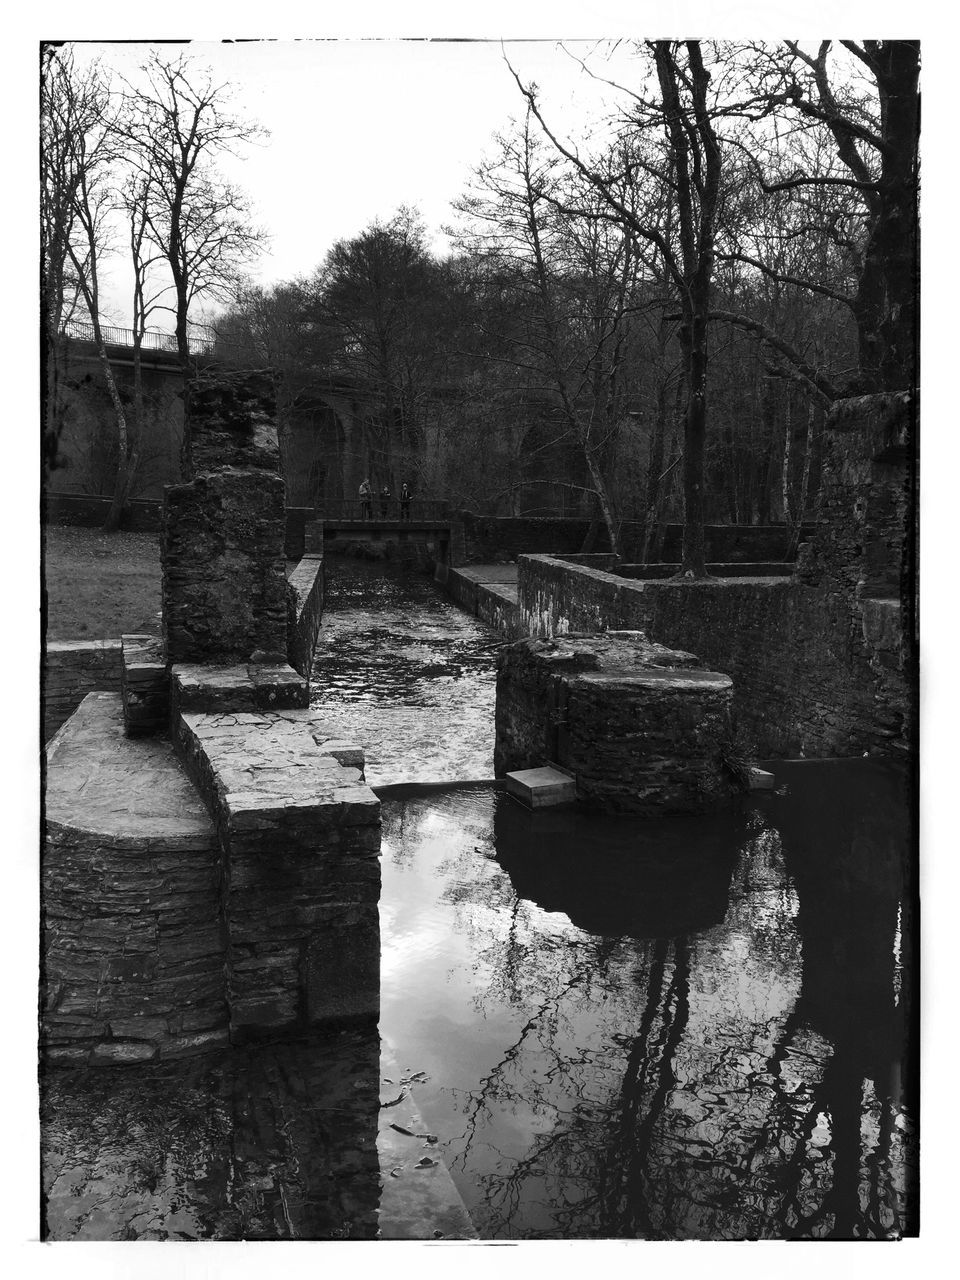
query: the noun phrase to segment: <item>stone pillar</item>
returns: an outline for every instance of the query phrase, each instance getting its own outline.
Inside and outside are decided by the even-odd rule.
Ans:
[[[288,591],[284,571],[284,495],[272,392],[262,374],[220,372],[214,377],[201,375],[188,385],[186,401],[190,437],[188,481],[165,489],[162,540],[163,633],[168,663],[286,662],[287,654]]]
[[[908,478],[909,453],[914,435],[915,399],[909,392],[858,397],[838,402],[831,411],[825,429],[818,524],[813,539],[801,548],[797,573],[802,582],[823,586],[858,599],[900,599],[913,567],[908,562],[909,526],[912,504]]]
[[[642,815],[708,811],[723,806],[743,788],[731,767],[734,736],[732,717],[733,682],[727,675],[700,669],[695,656],[649,642],[641,632],[609,632],[590,636],[566,636],[560,641],[527,638],[500,650],[497,690],[495,768],[497,775],[554,763],[575,776],[578,798],[606,811]]]

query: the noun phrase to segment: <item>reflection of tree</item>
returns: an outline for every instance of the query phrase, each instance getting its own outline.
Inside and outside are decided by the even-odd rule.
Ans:
[[[736,870],[725,924],[694,937],[649,942],[591,937],[539,912],[529,902],[502,903],[503,882],[457,873],[458,927],[473,932],[475,963],[485,978],[477,1000],[481,1010],[510,1007],[526,1014],[515,1038],[463,1100],[466,1128],[452,1147],[456,1165],[477,1193],[472,1208],[483,1234],[502,1237],[793,1238],[889,1237],[911,1228],[911,1202],[904,1167],[912,1142],[897,1073],[905,1058],[904,1007],[897,1005],[892,942],[905,892],[902,880],[902,824],[867,794],[851,798],[841,786],[836,809],[804,792],[777,810],[787,849],[769,825],[746,843]]]

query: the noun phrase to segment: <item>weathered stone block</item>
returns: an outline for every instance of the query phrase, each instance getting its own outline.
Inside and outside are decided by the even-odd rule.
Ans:
[[[548,807],[576,801],[576,785],[573,779],[553,768],[544,767],[513,772],[506,775],[508,792],[516,797],[530,808]]]

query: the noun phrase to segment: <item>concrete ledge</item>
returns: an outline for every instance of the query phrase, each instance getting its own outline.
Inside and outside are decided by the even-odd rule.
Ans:
[[[576,784],[569,774],[550,767],[542,767],[508,773],[506,779],[508,792],[530,808],[538,808],[558,805],[576,801]]]

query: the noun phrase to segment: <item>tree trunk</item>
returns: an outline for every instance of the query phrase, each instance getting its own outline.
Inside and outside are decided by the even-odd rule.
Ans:
[[[705,564],[704,503],[703,489],[706,428],[706,371],[707,363],[706,340],[706,306],[696,309],[690,318],[685,317],[680,337],[687,367],[688,396],[684,425],[683,485],[684,505],[681,576],[698,578],[707,576]],[[694,307],[697,301],[694,288],[690,290]]]
[[[870,389],[907,390],[917,384],[918,330],[917,326],[918,244],[916,160],[919,125],[919,41],[888,40],[872,53],[878,65],[877,81],[881,99],[884,141],[877,213],[873,218],[857,295],[852,306],[858,325],[860,369]]]
[[[659,521],[659,513],[667,419],[668,379],[664,378],[658,382],[656,414],[649,452],[643,537],[641,553],[641,563],[649,563]]]
[[[792,446],[792,429],[791,398],[788,393],[785,408],[785,423],[783,457],[781,483],[781,497],[783,518],[785,525],[789,528],[791,523],[790,504],[790,488],[789,481]]]
[[[110,397],[116,414],[118,435],[118,452],[117,471],[111,504],[102,527],[104,532],[115,532],[120,526],[123,509],[126,504],[133,477],[133,467],[131,466],[130,443],[126,417],[113,374],[104,342],[101,337],[97,344],[98,353]]]

